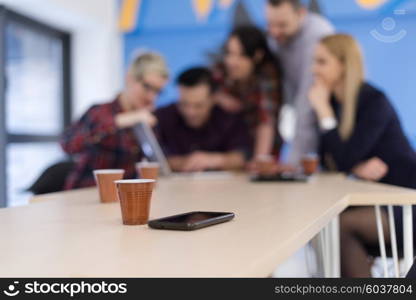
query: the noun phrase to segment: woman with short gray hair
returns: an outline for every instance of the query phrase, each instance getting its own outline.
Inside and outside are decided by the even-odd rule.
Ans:
[[[114,100],[108,103],[94,105],[76,122],[64,132],[61,144],[65,152],[73,156],[76,165],[66,180],[65,189],[71,189],[92,186],[94,185],[93,169],[125,169],[125,178],[135,178],[134,164],[142,159],[143,155],[133,133],[132,127],[139,123],[154,125],[156,120],[152,113],[155,101],[167,82],[169,75],[168,67],[163,57],[155,52],[146,52],[137,56],[130,65],[126,77],[125,88]]]

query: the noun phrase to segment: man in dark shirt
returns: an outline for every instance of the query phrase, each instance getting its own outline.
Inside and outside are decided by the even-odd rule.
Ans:
[[[251,144],[247,127],[240,115],[227,113],[215,104],[212,96],[214,89],[214,85],[211,73],[207,68],[197,67],[183,72],[178,78],[180,98],[178,102],[159,109],[155,112],[158,122],[155,130],[161,145],[168,158],[169,163],[174,171],[189,172],[211,170],[221,170],[240,169],[244,166],[246,157],[251,151]]]
[[[152,126],[157,122],[151,112],[156,98],[168,79],[168,71],[164,59],[156,53],[146,52],[137,57],[131,65],[127,74],[125,89],[111,102],[93,106],[76,122],[64,132],[61,142],[62,148],[75,159],[75,167],[66,180],[65,189],[71,189],[92,186],[94,185],[93,169],[125,169],[125,178],[136,177],[134,164],[142,159],[142,153],[131,128],[142,121]]]

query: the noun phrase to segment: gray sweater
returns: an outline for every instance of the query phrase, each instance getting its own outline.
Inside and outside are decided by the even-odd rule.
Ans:
[[[313,76],[311,70],[313,60],[314,50],[319,40],[323,37],[334,33],[334,27],[324,18],[314,13],[309,12],[306,17],[301,29],[295,37],[286,45],[275,45],[274,47],[282,63],[284,75],[284,81],[285,103],[293,106],[295,110],[297,118],[295,129],[295,134],[291,149],[289,160],[294,164],[299,164],[303,155],[312,152],[317,152],[318,140],[319,133],[315,115],[309,103],[307,96],[309,88],[313,81]]]

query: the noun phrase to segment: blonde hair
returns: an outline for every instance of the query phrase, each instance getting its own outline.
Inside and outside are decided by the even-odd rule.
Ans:
[[[142,79],[146,74],[153,73],[157,74],[167,79],[169,77],[169,73],[167,65],[163,57],[155,52],[145,52],[140,54],[134,59],[129,68],[129,73],[137,80]]]
[[[339,131],[340,135],[343,140],[347,140],[351,136],[356,119],[357,100],[359,91],[364,80],[364,75],[363,56],[359,44],[352,36],[344,34],[337,34],[325,37],[321,40],[321,44],[327,48],[331,54],[335,56],[341,63],[344,67],[344,90],[341,120],[340,122]]]

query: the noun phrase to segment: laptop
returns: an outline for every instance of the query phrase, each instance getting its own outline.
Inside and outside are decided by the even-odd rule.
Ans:
[[[172,172],[165,155],[162,150],[160,145],[156,138],[152,129],[148,125],[143,123],[140,123],[133,127],[133,131],[140,146],[146,158],[151,162],[155,162],[159,163],[160,167],[161,175],[166,176],[171,176]]]
[[[170,167],[166,157],[158,141],[157,140],[153,131],[148,125],[143,123],[139,123],[133,127],[133,131],[140,146],[145,156],[149,162],[155,162],[159,163],[161,175],[166,177],[169,176],[174,178],[197,179],[224,179],[232,177],[233,172],[225,171],[215,171],[201,172],[179,173],[173,173]]]

